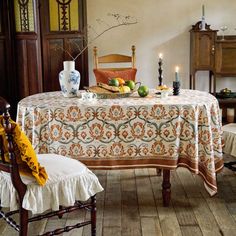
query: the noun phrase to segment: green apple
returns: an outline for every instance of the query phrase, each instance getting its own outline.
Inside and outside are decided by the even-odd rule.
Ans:
[[[132,80],[127,80],[125,83],[126,87],[127,85],[132,91],[135,87],[135,82]]]
[[[110,86],[120,87],[119,86],[119,81],[115,78],[113,78],[109,80],[108,83]]]
[[[138,93],[140,97],[146,97],[149,93],[149,88],[147,86],[143,85],[138,88]]]

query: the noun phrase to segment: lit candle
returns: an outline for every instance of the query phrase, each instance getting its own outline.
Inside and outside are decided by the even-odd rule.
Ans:
[[[177,65],[175,68],[175,81],[178,82],[179,82],[179,68]]]
[[[203,4],[202,7],[202,17],[205,17],[205,8]]]
[[[162,63],[162,59],[163,55],[162,53],[159,53],[159,63]]]

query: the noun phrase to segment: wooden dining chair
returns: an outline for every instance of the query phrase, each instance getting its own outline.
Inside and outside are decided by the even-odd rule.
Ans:
[[[59,155],[53,154],[41,154],[35,155],[38,159],[34,159],[34,155],[27,156],[33,150],[32,146],[27,146],[28,141],[26,137],[17,124],[10,119],[9,111],[10,107],[6,100],[0,97],[0,155],[1,159],[0,164],[0,218],[3,219],[18,232],[20,236],[27,236],[28,232],[28,223],[56,216],[62,218],[63,214],[82,209],[90,211],[90,219],[83,221],[79,221],[75,224],[62,228],[58,228],[52,231],[44,233],[40,235],[56,235],[73,230],[87,225],[91,225],[91,235],[96,236],[96,194],[103,190],[96,176],[83,164],[76,160]],[[18,224],[11,216],[17,213],[20,215]],[[6,213],[5,208],[8,210]]]
[[[93,50],[94,52],[94,68],[96,69],[115,70],[123,70],[133,68],[135,68],[135,47],[134,44],[131,48],[132,51],[130,56],[126,55],[118,54],[109,54],[101,56],[98,56],[98,50],[96,46],[95,46]],[[130,63],[130,66],[126,67],[122,67],[108,68],[103,67],[104,65],[110,63]]]
[[[98,48],[95,46],[93,50],[94,54],[94,70],[93,70],[95,75],[96,81],[97,82],[107,83],[110,78],[117,77],[123,78],[125,80],[131,80],[135,81],[136,74],[137,70],[135,67],[136,60],[135,51],[135,46],[133,45],[131,49],[131,55],[115,54],[109,54],[101,56],[98,56]],[[111,67],[108,66],[111,65]]]

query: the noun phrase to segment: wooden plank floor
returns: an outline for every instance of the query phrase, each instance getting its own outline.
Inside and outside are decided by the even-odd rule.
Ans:
[[[231,236],[236,235],[236,176],[232,171],[225,168],[218,176],[218,186],[219,190],[216,196],[210,197],[204,188],[202,179],[198,176],[192,174],[186,169],[181,168],[171,172],[172,198],[170,207],[166,208],[162,206],[162,200],[161,189],[162,177],[156,175],[156,169],[117,170],[109,171],[94,171],[97,175],[105,190],[105,191],[97,195],[97,236],[169,236],[173,235],[196,236],[204,235],[209,236]],[[31,223],[29,235],[36,235],[49,230],[56,226],[62,226],[72,224],[89,216],[84,212],[77,213],[67,216],[65,215],[62,219],[54,218],[37,223]],[[18,234],[1,220],[0,227],[0,235],[7,236],[14,236]],[[72,231],[62,235],[77,236],[86,236],[90,235],[90,229],[87,225],[86,227]]]

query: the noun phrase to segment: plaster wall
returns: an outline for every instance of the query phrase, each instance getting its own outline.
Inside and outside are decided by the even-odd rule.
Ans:
[[[159,53],[163,53],[163,69],[164,83],[171,87],[174,78],[175,66],[179,66],[182,88],[189,88],[189,68],[190,40],[189,31],[192,25],[201,19],[202,9],[202,4],[205,4],[205,13],[206,23],[210,24],[212,29],[219,30],[218,35],[222,34],[220,27],[224,25],[228,26],[228,30],[224,34],[236,34],[236,5],[235,0],[206,0],[208,1],[196,0],[192,1],[186,0],[121,0],[117,1],[109,0],[87,0],[87,8],[88,24],[97,32],[101,32],[104,28],[104,24],[98,24],[97,19],[101,19],[110,24],[114,24],[113,19],[107,14],[112,13],[118,13],[121,15],[128,15],[133,16],[137,19],[138,23],[134,25],[118,27],[105,33],[89,46],[89,69],[90,85],[95,84],[95,78],[93,72],[93,46],[98,46],[100,55],[110,53],[122,53],[129,54],[131,51],[131,45],[136,45],[136,54],[137,80],[150,87],[155,87],[158,83],[158,57]],[[227,87],[236,92],[236,78],[217,78],[217,90]],[[197,72],[197,89],[208,91],[208,72]]]

